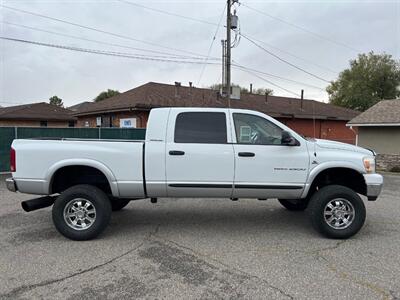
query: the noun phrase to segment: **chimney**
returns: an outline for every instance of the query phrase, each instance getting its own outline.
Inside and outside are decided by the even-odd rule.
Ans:
[[[304,95],[304,91],[302,88],[301,93],[301,109],[303,109]]]
[[[193,83],[191,82],[189,82],[189,95],[193,94],[192,93]]]
[[[252,94],[253,86],[251,82],[250,85],[250,94]]]
[[[181,85],[181,83],[179,82],[175,82],[175,97],[178,98],[180,97],[179,89]]]

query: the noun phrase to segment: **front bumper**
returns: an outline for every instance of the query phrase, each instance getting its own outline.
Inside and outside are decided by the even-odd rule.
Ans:
[[[364,177],[367,188],[367,192],[366,197],[367,195],[368,200],[372,201],[376,200],[379,195],[381,192],[383,185],[383,176],[379,174],[364,174]]]
[[[16,192],[17,191],[17,187],[15,182],[13,178],[8,178],[5,180],[7,189],[12,192]]]

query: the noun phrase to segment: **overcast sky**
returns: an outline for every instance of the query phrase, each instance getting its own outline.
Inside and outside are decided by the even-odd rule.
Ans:
[[[339,72],[348,66],[348,61],[356,57],[358,53],[373,51],[380,53],[385,52],[400,59],[400,1],[254,1],[242,0],[243,5],[237,8],[242,34],[258,41],[261,46],[306,71],[327,80],[335,80]],[[8,106],[14,104],[48,101],[49,97],[56,95],[62,98],[66,106],[93,99],[100,92],[108,88],[125,91],[150,81],[173,84],[177,80],[186,86],[190,80],[197,86],[206,87],[221,80],[221,68],[218,64],[207,66],[201,79],[202,65],[141,60],[77,52],[9,41],[0,40],[1,62],[0,87],[0,106]],[[2,36],[52,44],[97,50],[161,56],[165,54],[130,49],[41,32],[9,24],[10,23],[118,45],[175,54],[193,56],[178,49],[206,56],[217,26],[164,14],[115,0],[104,1],[84,0],[40,0],[36,1],[0,0],[2,5],[13,7],[163,46],[164,48],[101,33],[0,7]],[[232,50],[232,59],[240,65],[314,86],[309,86],[259,74],[263,78],[297,94],[303,87],[306,98],[327,101],[326,87],[327,83],[284,63],[242,38],[239,45]],[[218,24],[225,6],[225,0],[203,1],[141,1],[129,0],[149,7]],[[263,87],[273,88],[275,95],[292,96],[289,92],[272,85],[260,78],[237,69],[232,69],[232,81],[248,87],[251,82],[255,88]],[[221,57],[221,39],[225,37],[225,30],[221,26],[211,51],[211,57]],[[249,8],[266,13],[269,17]]]

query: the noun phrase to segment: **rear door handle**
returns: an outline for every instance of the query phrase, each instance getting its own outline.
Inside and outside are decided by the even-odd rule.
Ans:
[[[185,154],[185,153],[184,151],[172,150],[170,152],[169,150],[169,155],[172,155],[179,156],[177,155],[181,156]]]
[[[255,155],[255,153],[249,152],[240,152],[239,151],[238,156],[243,157],[254,157]]]

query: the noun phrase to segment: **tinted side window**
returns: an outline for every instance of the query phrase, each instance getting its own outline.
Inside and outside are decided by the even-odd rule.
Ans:
[[[186,112],[178,114],[176,120],[174,141],[177,143],[211,143],[218,144],[227,143],[227,138],[226,117],[225,113],[215,112]]]
[[[273,123],[261,117],[253,115],[248,114],[234,113],[233,116],[235,128],[237,143],[242,144],[250,144],[273,145],[280,145],[281,141],[282,129]]]

